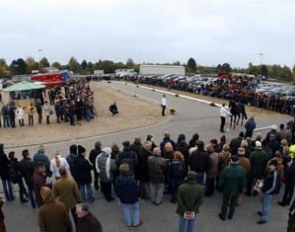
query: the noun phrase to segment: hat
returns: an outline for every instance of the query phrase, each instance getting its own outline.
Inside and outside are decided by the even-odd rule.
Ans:
[[[186,138],[185,134],[179,134],[177,141],[179,142],[180,141],[186,140]]]
[[[241,147],[239,148],[238,149],[238,156],[244,156],[245,154],[245,148]]]
[[[223,149],[223,151],[227,152],[230,151],[230,148],[228,144],[224,144]]]
[[[239,161],[239,160],[238,156],[234,155],[232,156],[231,157],[231,163],[238,163]]]
[[[78,146],[78,154],[81,154],[86,152],[86,150],[83,146],[79,145]]]
[[[189,181],[193,181],[191,180],[196,181],[197,174],[195,174],[197,173],[193,171],[189,171],[187,175],[187,180]]]
[[[244,138],[245,136],[244,132],[242,130],[239,134],[239,138],[240,137]]]
[[[111,155],[111,148],[107,147],[106,147],[102,149],[102,151],[109,155]]]
[[[277,130],[277,126],[276,125],[272,125],[271,128],[271,129],[276,130]]]
[[[274,165],[276,167],[278,163],[277,160],[274,159],[270,161],[269,164],[270,165]]]
[[[256,141],[255,144],[255,149],[262,149],[262,145],[260,141]]]
[[[125,147],[126,147],[130,146],[130,142],[129,141],[125,141],[121,144]]]

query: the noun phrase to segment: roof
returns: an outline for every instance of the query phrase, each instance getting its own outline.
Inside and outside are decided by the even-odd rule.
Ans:
[[[40,84],[32,83],[27,81],[24,81],[17,83],[3,90],[3,91],[8,92],[24,91],[28,90],[41,89],[46,87],[42,84]]]

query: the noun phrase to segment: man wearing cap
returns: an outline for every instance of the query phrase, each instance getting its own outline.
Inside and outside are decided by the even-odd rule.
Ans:
[[[222,171],[219,184],[219,187],[223,194],[223,201],[221,211],[219,215],[220,219],[224,221],[226,220],[228,205],[230,208],[230,210],[228,215],[228,219],[231,220],[234,214],[235,208],[237,201],[238,196],[243,190],[245,183],[245,173],[243,169],[239,164],[239,158],[236,156],[232,156],[231,159],[230,165],[229,165]]]
[[[197,184],[196,179],[196,173],[192,171],[189,171],[188,174],[186,183],[182,184],[179,188],[177,198],[177,215],[178,213],[180,218],[179,221],[179,232],[192,232],[194,231],[194,227],[196,216],[199,212],[199,209],[203,202],[204,195],[204,191],[201,185]]]
[[[267,164],[267,156],[266,152],[262,149],[262,145],[260,141],[256,141],[255,144],[255,150],[251,153],[249,158],[251,165],[251,171],[250,169],[247,185],[247,190],[246,194],[247,196],[251,196],[252,192],[252,189],[254,180],[260,179],[264,176],[264,172]]]
[[[268,167],[268,171],[265,178],[264,179],[264,183],[262,188],[261,191],[263,194],[262,207],[262,211],[257,212],[257,214],[262,217],[261,218],[257,223],[258,224],[264,224],[268,222],[272,203],[272,198],[274,194],[278,194],[280,189],[280,179],[278,173],[276,169],[277,165],[277,161],[272,159],[269,163]]]

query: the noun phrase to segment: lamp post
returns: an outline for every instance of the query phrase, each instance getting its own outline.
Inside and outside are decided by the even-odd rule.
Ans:
[[[259,53],[260,59],[260,73],[262,79],[262,63],[263,53]]]
[[[39,59],[39,63],[41,59],[41,55],[42,49],[39,48],[38,51]]]

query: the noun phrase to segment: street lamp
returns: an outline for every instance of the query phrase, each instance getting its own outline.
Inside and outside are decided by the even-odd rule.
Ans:
[[[262,64],[263,53],[259,53],[260,59],[260,67]]]
[[[39,62],[41,59],[41,55],[42,49],[38,49],[39,58]]]

